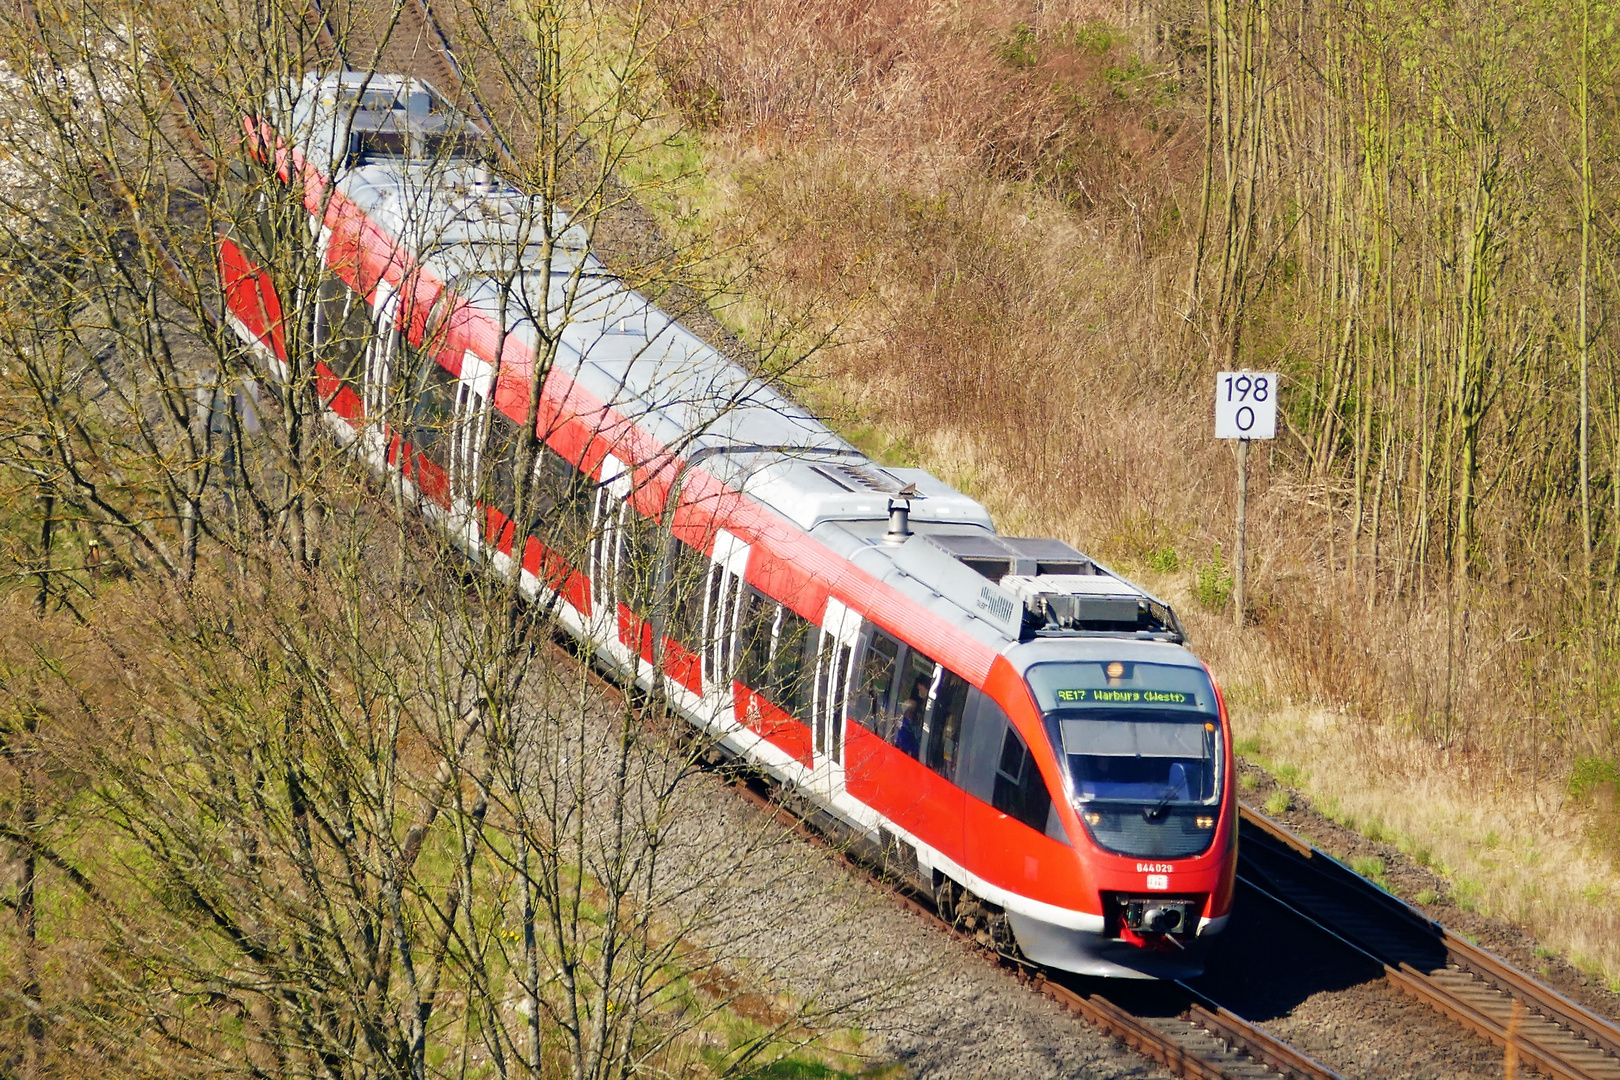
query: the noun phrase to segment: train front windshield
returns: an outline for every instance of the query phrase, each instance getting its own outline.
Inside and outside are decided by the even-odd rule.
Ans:
[[[1047,663],[1031,666],[1026,677],[1043,714],[1055,749],[1067,766],[1069,794],[1094,841],[1109,851],[1136,856],[1181,857],[1202,852],[1212,839],[1222,784],[1222,735],[1213,688],[1202,669],[1140,662],[1104,661]]]

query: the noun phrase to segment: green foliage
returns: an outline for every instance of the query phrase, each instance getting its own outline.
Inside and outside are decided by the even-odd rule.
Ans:
[[[1293,800],[1291,792],[1285,789],[1277,789],[1266,800],[1263,807],[1267,814],[1275,816],[1285,813],[1293,808]]]
[[[1387,866],[1382,858],[1375,856],[1354,857],[1349,866],[1359,875],[1379,882],[1387,872]]]
[[[1197,567],[1194,593],[1199,603],[1207,609],[1215,611],[1223,609],[1229,601],[1233,586],[1231,570],[1224,562],[1220,545],[1216,544],[1210,559]]]
[[[1258,777],[1251,773],[1242,773],[1239,780],[1241,790],[1252,791],[1258,789],[1260,782]]]
[[[1147,558],[1149,567],[1158,573],[1168,573],[1176,571],[1180,566],[1180,559],[1173,545],[1164,544],[1149,551]]]
[[[1243,757],[1256,757],[1262,754],[1262,744],[1259,736],[1249,736],[1238,739],[1234,744],[1234,753]]]
[[[1029,25],[1020,23],[1013,28],[1008,37],[998,44],[996,54],[1002,62],[1016,69],[1023,69],[1035,66],[1040,58],[1035,30]]]
[[[1593,756],[1582,756],[1575,760],[1567,786],[1570,795],[1576,799],[1585,801],[1604,791],[1612,792],[1620,786],[1620,767],[1614,760]]]
[[[1441,899],[1441,895],[1436,889],[1430,888],[1425,888],[1417,893],[1415,900],[1419,905],[1430,906],[1437,904]]]
[[[1117,43],[1126,39],[1116,28],[1101,22],[1085,23],[1075,29],[1073,37],[1074,46],[1081,51],[1098,54],[1107,53]]]
[[[1137,84],[1158,74],[1144,62],[1140,56],[1132,55],[1123,64],[1110,66],[1104,70],[1104,76],[1111,89],[1121,97],[1129,96],[1133,88],[1133,84]]]

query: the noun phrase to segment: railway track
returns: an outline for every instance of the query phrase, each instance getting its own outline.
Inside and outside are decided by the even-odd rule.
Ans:
[[[900,886],[888,890],[899,906],[973,947],[989,962],[1012,968],[1017,976],[1046,997],[1186,1080],[1342,1080],[1340,1074],[1308,1057],[1184,983],[1175,984],[1175,993],[1192,999],[1176,1015],[1142,1015],[1129,1011],[1092,989],[1056,981],[983,947],[972,935],[940,917],[932,904],[917,898]],[[738,794],[809,842],[823,848],[856,873],[870,873],[872,868],[851,858],[778,799],[763,792],[757,782],[742,777],[731,785]]]
[[[1502,1048],[1506,1060],[1556,1080],[1620,1080],[1620,1028],[1426,917],[1266,817],[1245,807],[1242,811],[1239,880],[1380,965],[1388,984]]]

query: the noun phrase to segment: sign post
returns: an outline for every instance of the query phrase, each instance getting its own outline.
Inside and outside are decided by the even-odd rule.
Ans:
[[[1276,372],[1235,371],[1218,373],[1216,382],[1215,405],[1215,437],[1237,440],[1238,477],[1236,521],[1236,550],[1233,580],[1234,620],[1237,627],[1243,627],[1245,606],[1247,468],[1249,441],[1256,439],[1271,439],[1275,437],[1276,404],[1279,381]]]

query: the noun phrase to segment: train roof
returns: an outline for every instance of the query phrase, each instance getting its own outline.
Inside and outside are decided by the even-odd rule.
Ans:
[[[1059,540],[1001,537],[985,506],[924,470],[879,466],[785,394],[724,355],[611,274],[589,250],[589,236],[563,212],[509,186],[478,160],[404,153],[360,154],[335,151],[314,155],[345,196],[441,282],[534,348],[539,346],[538,319],[562,328],[555,367],[686,462],[756,500],[862,570],[960,626],[985,643],[1031,664],[1053,648],[1041,640],[1063,639],[1072,658],[1076,639],[1107,637],[1115,655],[1124,637],[1166,656],[1185,636],[1171,607]],[[429,85],[410,79],[342,73],[299,83],[290,112],[306,150],[351,147],[343,126],[373,107],[407,130],[419,123],[439,132],[470,128]],[[909,534],[889,531],[891,507],[907,506]],[[539,236],[554,236],[550,274]]]

